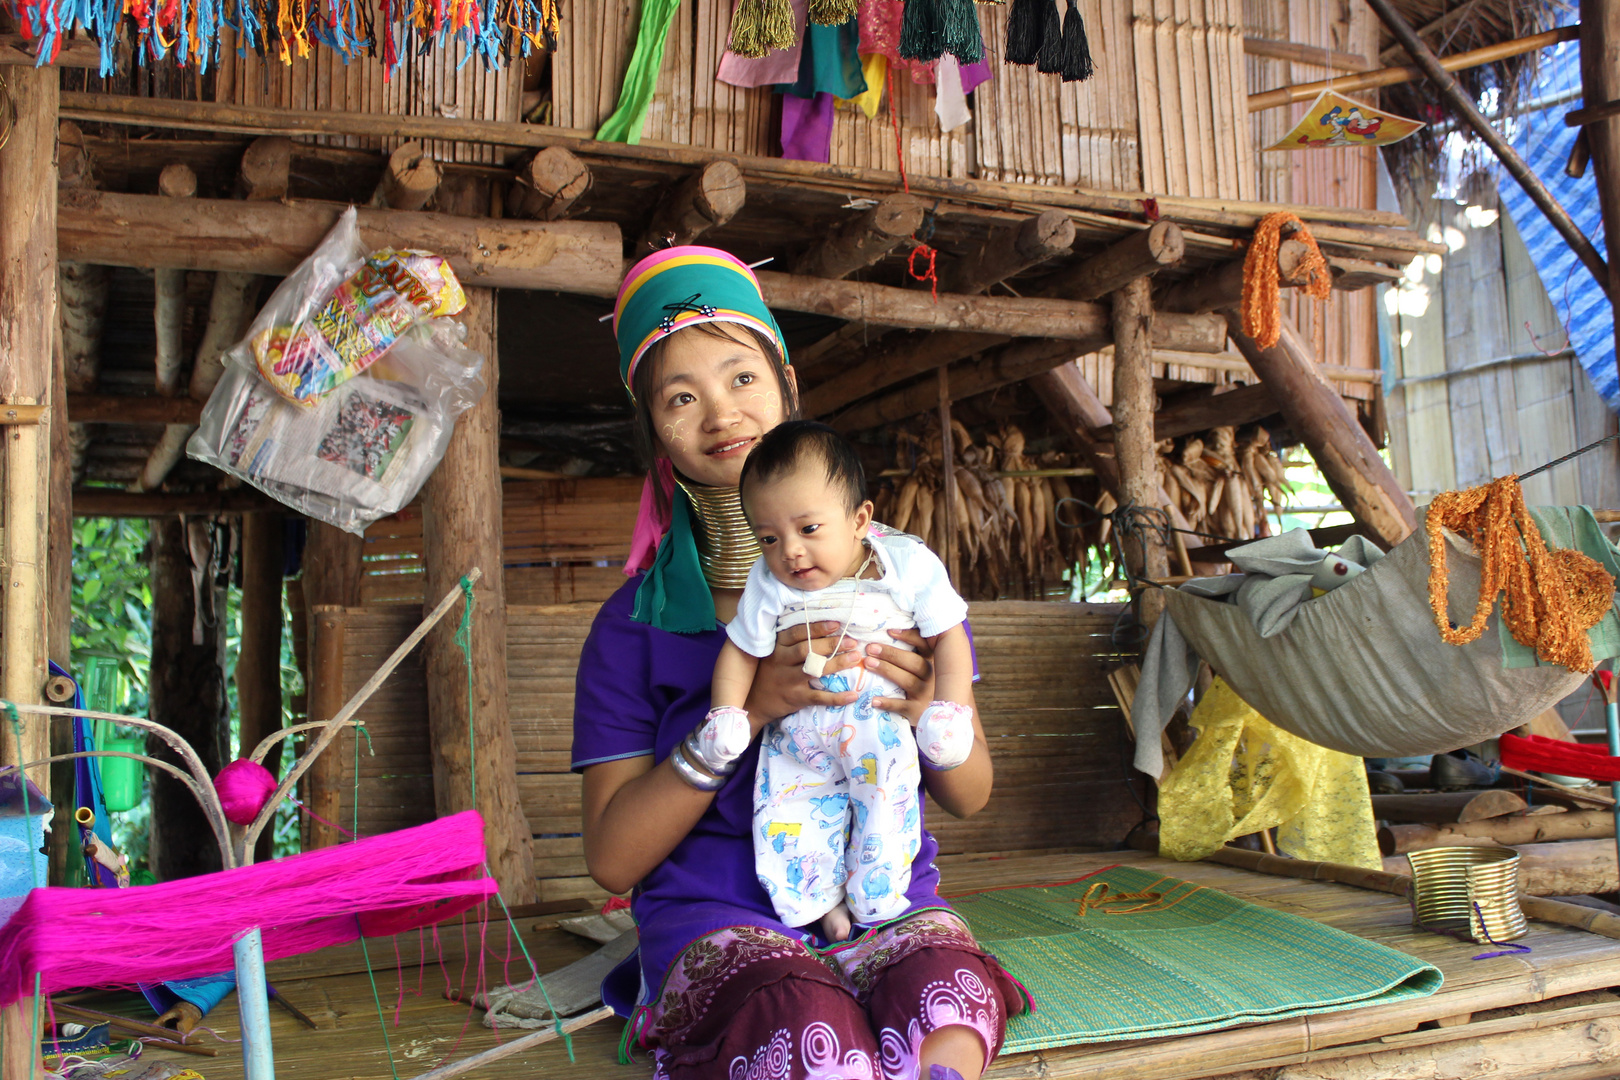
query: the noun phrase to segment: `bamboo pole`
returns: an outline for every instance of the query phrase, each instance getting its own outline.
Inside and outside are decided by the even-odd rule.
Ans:
[[[1328,88],[1344,94],[1420,80],[1429,74],[1424,67],[1410,65],[1379,69],[1333,79],[1285,86],[1250,95],[1248,99],[1248,111],[1252,113],[1312,99]],[[1580,26],[1566,26],[1529,36],[1437,59],[1441,71],[1452,72],[1474,68],[1579,38]]]
[[[1581,70],[1584,101],[1589,107],[1571,114],[1566,120],[1573,121],[1578,112],[1595,114],[1582,120],[1584,143],[1589,148],[1602,215],[1606,248],[1610,253],[1610,277],[1603,282],[1612,301],[1620,292],[1620,271],[1614,264],[1620,250],[1620,113],[1611,110],[1600,117],[1596,113],[1612,108],[1620,95],[1620,4],[1612,0],[1583,0],[1581,7]],[[1620,320],[1615,327],[1616,342],[1620,344]],[[1616,367],[1620,372],[1620,351],[1616,351]]]
[[[1445,67],[1388,0],[1366,0],[1378,17],[1413,58],[1417,65],[1434,84],[1444,99],[1491,150],[1585,265],[1612,301],[1608,266],[1591,242],[1508,142],[1481,113],[1473,97],[1458,84]],[[1575,27],[1571,28],[1578,37],[1580,27]]]

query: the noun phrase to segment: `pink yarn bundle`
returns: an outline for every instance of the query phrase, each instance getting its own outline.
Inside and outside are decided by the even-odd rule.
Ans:
[[[241,825],[250,825],[278,786],[276,779],[262,764],[248,759],[237,759],[223,768],[215,778],[215,787],[220,799],[225,817],[232,822]]]
[[[485,856],[481,815],[467,811],[419,826],[253,866],[159,884],[118,889],[36,888],[0,931],[0,1008],[32,994],[36,970],[46,994],[84,987],[126,986],[204,976],[233,967],[232,943],[253,926],[262,928],[265,958],[270,961],[367,936],[389,935],[442,921],[477,905],[498,891],[495,881],[482,875]]]

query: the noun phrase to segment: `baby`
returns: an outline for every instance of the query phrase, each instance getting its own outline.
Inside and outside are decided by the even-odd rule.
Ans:
[[[920,762],[937,770],[954,768],[967,759],[975,738],[969,701],[974,661],[965,627],[966,603],[953,591],[943,564],[921,541],[875,524],[855,449],[824,424],[791,420],[770,431],[748,457],[740,479],[742,505],[761,547],[713,674],[712,709],[699,739],[728,757],[750,738],[744,706],[760,659],[773,653],[780,629],[825,620],[841,623],[843,638],[909,648],[886,631],[915,627],[934,649],[936,697],[912,733],[901,717],[872,707],[873,697],[904,698],[896,684],[862,667],[823,676],[827,658],[812,652],[804,667],[827,691],[860,693],[849,706],[811,706],[767,726],[762,735],[753,814],[757,874],[783,923],[798,928],[819,919],[827,940],[845,940],[854,922],[871,927],[898,916],[908,908],[906,893],[921,836]]]

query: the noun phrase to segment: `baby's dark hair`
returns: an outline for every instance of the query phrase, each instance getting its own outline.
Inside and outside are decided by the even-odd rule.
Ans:
[[[824,423],[805,420],[787,420],[764,435],[745,461],[739,482],[739,491],[744,491],[751,482],[767,482],[790,474],[814,459],[824,466],[828,483],[845,492],[848,509],[854,513],[865,499],[866,485],[863,466],[853,445]]]

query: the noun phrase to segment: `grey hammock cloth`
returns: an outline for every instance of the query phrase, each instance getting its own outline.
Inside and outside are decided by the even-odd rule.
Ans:
[[[1135,767],[1157,778],[1163,769],[1160,733],[1193,685],[1200,657],[1210,663],[1245,701],[1276,725],[1316,744],[1360,756],[1393,756],[1442,752],[1491,738],[1527,721],[1572,691],[1585,677],[1560,667],[1506,668],[1499,638],[1499,611],[1480,639],[1461,647],[1445,644],[1435,631],[1428,599],[1429,564],[1426,533],[1420,519],[1419,528],[1381,559],[1366,541],[1341,548],[1341,558],[1363,569],[1345,571],[1342,586],[1312,600],[1311,577],[1322,571],[1324,556],[1300,529],[1230,550],[1229,558],[1252,573],[1196,580],[1166,594],[1167,608],[1148,644],[1131,716],[1137,733]],[[1450,573],[1449,618],[1459,626],[1471,620],[1480,581],[1480,560],[1471,545],[1447,530]]]

